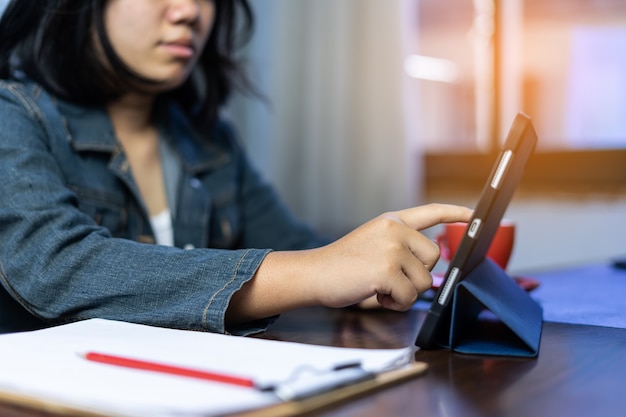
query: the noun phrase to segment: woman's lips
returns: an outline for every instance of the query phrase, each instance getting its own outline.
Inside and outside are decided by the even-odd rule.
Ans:
[[[191,42],[183,41],[176,41],[172,42],[163,42],[160,46],[168,52],[168,53],[177,58],[190,58],[195,54],[195,49]]]

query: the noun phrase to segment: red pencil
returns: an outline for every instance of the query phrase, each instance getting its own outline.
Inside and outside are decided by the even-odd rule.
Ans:
[[[144,370],[180,376],[195,378],[204,380],[254,388],[255,384],[253,380],[248,378],[201,370],[172,365],[163,364],[154,362],[94,352],[89,352],[83,355],[86,360],[128,368]]]

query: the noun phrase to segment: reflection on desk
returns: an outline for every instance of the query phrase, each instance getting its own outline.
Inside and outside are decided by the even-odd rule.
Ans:
[[[621,416],[626,406],[626,397],[623,392],[623,377],[626,373],[626,358],[623,354],[623,348],[626,344],[626,330],[612,328],[558,323],[544,323],[539,357],[535,359],[521,359],[463,355],[444,350],[417,351],[415,358],[430,365],[427,375],[394,388],[324,412],[320,416],[418,416],[461,417],[497,416],[504,417],[531,416],[570,417],[598,415],[609,416]],[[425,312],[418,310],[402,313],[382,311],[343,311],[320,309],[308,309],[287,314],[279,320],[273,330],[259,337],[336,346],[380,348],[395,348],[413,343]]]

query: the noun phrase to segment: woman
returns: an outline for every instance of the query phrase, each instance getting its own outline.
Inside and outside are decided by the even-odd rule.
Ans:
[[[444,205],[430,205],[381,215],[333,243],[326,244],[314,232],[291,217],[272,190],[252,168],[228,125],[219,119],[219,109],[235,85],[247,85],[232,57],[236,43],[235,19],[242,15],[249,34],[254,19],[245,0],[12,0],[0,24],[0,188],[0,302],[0,320],[6,332],[95,317],[100,317],[161,326],[245,335],[264,330],[278,313],[308,305],[343,307],[375,298],[385,309],[406,310],[431,283],[430,271],[439,257],[438,247],[418,231],[441,222],[468,221],[470,209]]]

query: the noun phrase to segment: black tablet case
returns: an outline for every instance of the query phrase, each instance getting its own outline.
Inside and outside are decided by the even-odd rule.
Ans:
[[[441,312],[436,327],[425,322],[427,328],[421,328],[415,344],[425,349],[440,347],[464,353],[475,354],[534,357],[538,355],[543,318],[542,308],[498,266],[483,255],[475,265],[469,265],[469,272],[465,272],[454,288],[448,306]],[[512,131],[520,125],[526,125],[532,130],[532,138],[537,139],[527,116],[519,113],[513,124]],[[487,233],[492,236],[487,242],[484,238],[480,243],[480,247],[473,246],[471,250],[485,253],[496,230],[492,230]],[[504,209],[494,214],[500,222]],[[505,190],[509,200],[514,189]],[[442,290],[440,290],[432,303],[436,303]],[[464,239],[464,243],[468,246],[468,239]],[[534,150],[534,142],[530,152]],[[520,179],[515,177],[514,183]],[[426,321],[433,318],[427,316]]]

